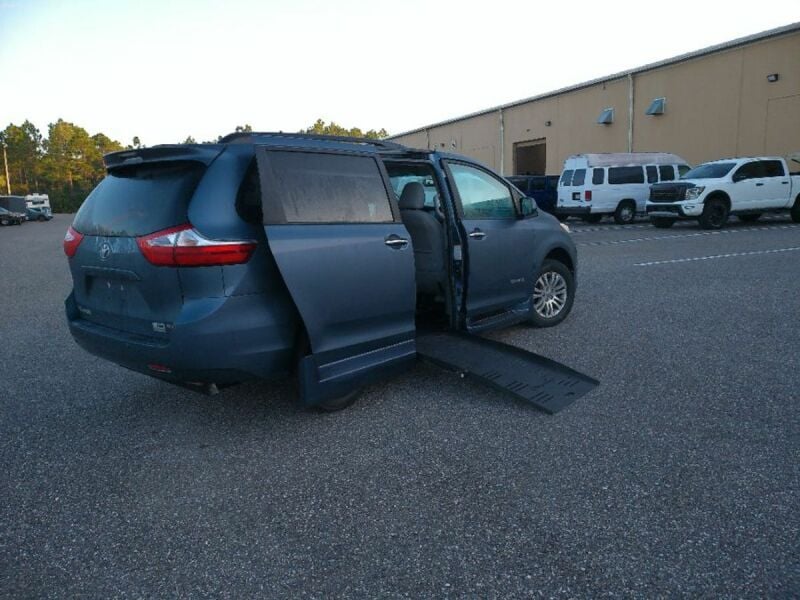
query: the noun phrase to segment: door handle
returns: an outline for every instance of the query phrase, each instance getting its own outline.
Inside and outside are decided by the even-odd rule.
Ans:
[[[763,182],[759,182],[754,185],[758,186],[763,186],[764,184]]]
[[[470,233],[469,232],[469,237],[477,240],[481,240],[485,238],[486,234],[479,229],[477,228]]]
[[[790,183],[787,181],[782,181],[784,182],[780,182],[784,185],[788,185]]]
[[[408,244],[408,240],[393,234],[385,238],[385,244],[393,249],[401,249],[405,248]]]

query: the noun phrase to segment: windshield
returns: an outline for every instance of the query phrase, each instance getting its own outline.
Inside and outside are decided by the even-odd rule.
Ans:
[[[721,178],[727,175],[732,170],[736,163],[709,163],[700,165],[684,173],[680,178],[683,179],[710,179]]]

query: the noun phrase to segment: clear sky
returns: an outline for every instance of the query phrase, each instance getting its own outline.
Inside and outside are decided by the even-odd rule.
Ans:
[[[135,134],[147,145],[181,141],[189,134],[202,141],[230,131],[238,124],[250,123],[257,130],[295,131],[321,118],[364,129],[383,127],[394,133],[537,94],[800,20],[800,1],[712,2],[674,0],[627,2],[547,2],[499,0],[421,1],[346,0],[228,1],[183,0],[97,1],[0,0],[0,127],[29,118],[46,133],[47,124],[60,117],[128,144]]]

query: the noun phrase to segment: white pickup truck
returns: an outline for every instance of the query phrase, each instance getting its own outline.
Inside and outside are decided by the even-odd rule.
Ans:
[[[730,215],[736,215],[742,222],[755,222],[763,213],[790,210],[793,222],[800,222],[800,173],[790,174],[787,163],[782,157],[757,157],[753,158],[733,158],[704,163],[685,173],[679,181],[651,185],[646,211],[653,225],[659,228],[669,228],[679,219],[697,219],[704,229],[719,229],[725,226]],[[791,159],[800,162],[798,155],[794,155]]]

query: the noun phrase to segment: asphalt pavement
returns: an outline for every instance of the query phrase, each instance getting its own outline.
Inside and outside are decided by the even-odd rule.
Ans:
[[[0,229],[0,597],[531,597],[674,596],[791,597],[800,593],[800,227],[784,216],[711,233],[685,222],[663,231],[642,222],[628,226],[575,224],[572,231],[580,256],[579,290],[572,315],[559,327],[539,331],[521,325],[490,336],[558,360],[601,381],[600,387],[553,417],[500,393],[423,364],[391,381],[370,387],[356,405],[335,415],[309,412],[296,405],[291,384],[247,383],[209,398],[123,369],[82,351],[69,336],[62,307],[71,282],[60,244],[71,217],[58,215],[53,221]]]

